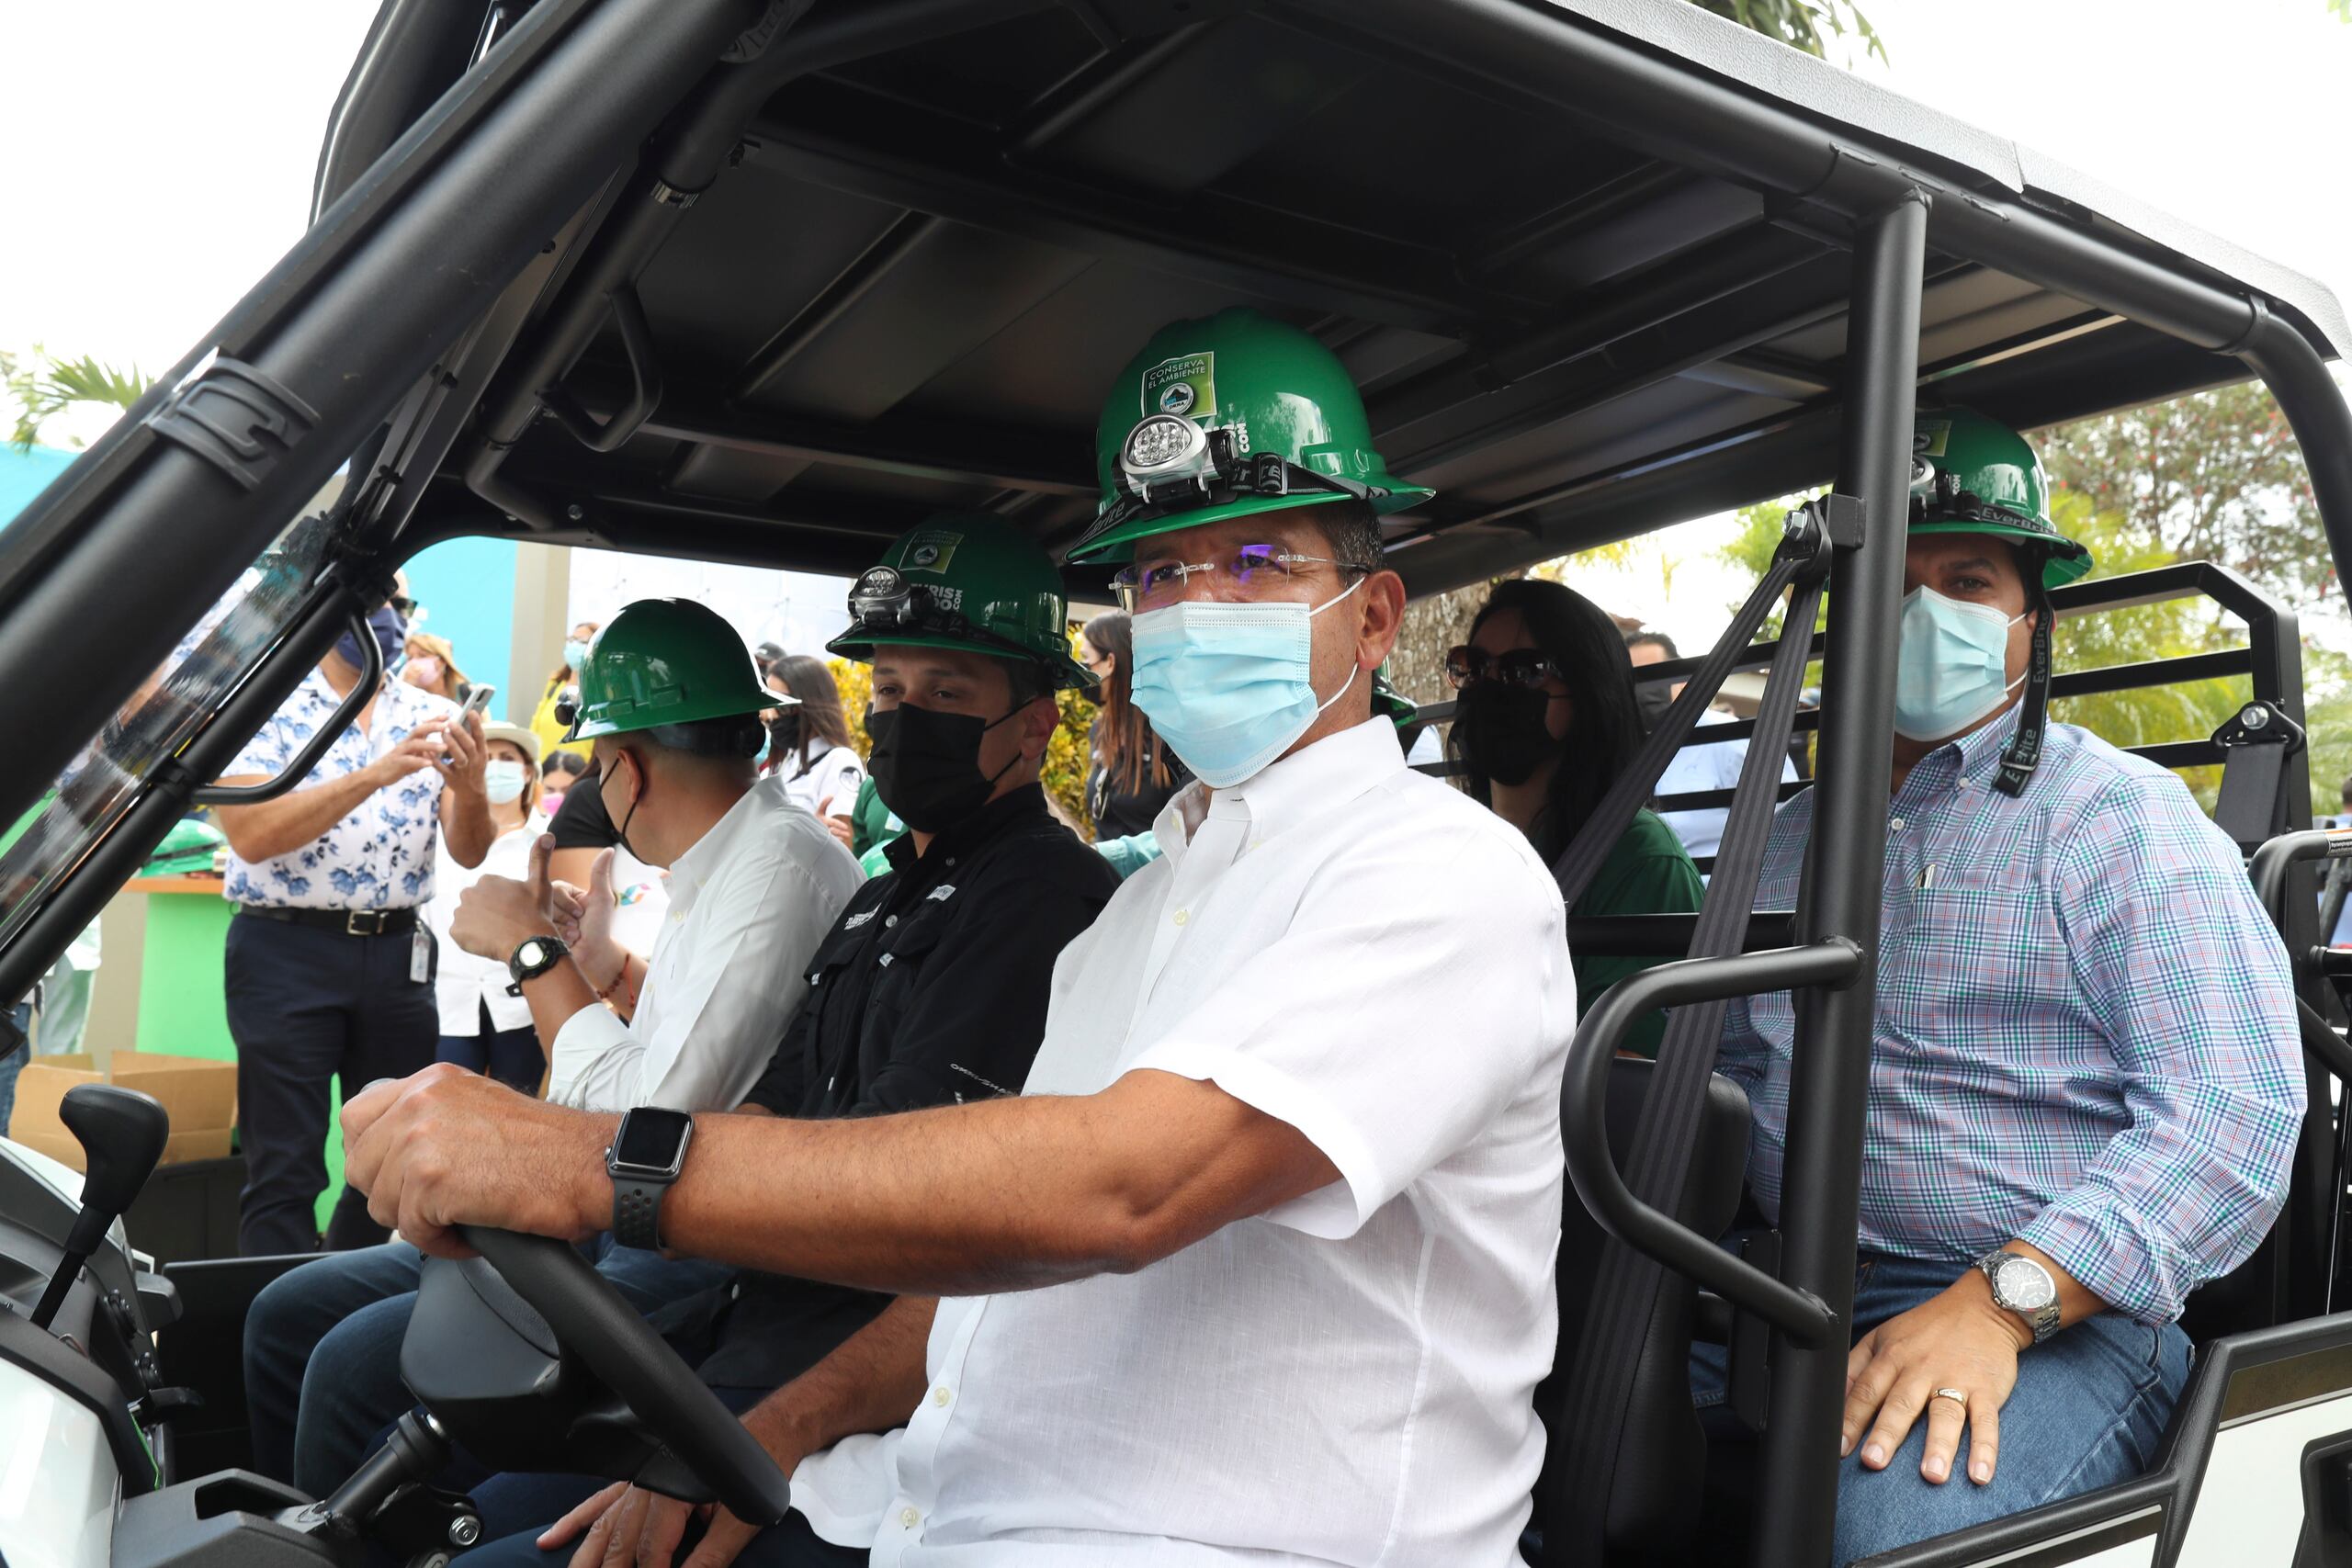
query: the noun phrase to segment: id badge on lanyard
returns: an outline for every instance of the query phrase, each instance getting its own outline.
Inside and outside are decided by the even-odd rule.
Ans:
[[[429,981],[434,938],[421,920],[413,929],[412,951],[408,976],[413,984],[424,984]]]

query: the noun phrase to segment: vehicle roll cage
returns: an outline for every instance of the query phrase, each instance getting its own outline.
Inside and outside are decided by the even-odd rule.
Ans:
[[[1251,7],[1290,28],[1539,105],[1625,149],[1761,196],[1768,221],[1588,297],[1570,319],[1535,320],[1476,265],[1468,276],[1394,242],[1301,222],[1277,207],[1204,203],[1189,211],[1075,189],[1024,172],[1016,154],[1152,66],[1181,33],[1125,39],[1014,130],[1005,159],[947,144],[908,156],[775,119],[762,106],[795,74],[1065,6],[1102,21],[1114,6],[1063,0],[885,0],[818,11],[739,0],[539,0],[373,160],[338,147],[311,231],[254,292],[15,525],[0,553],[0,671],[76,671],[79,679],[0,681],[0,721],[16,760],[0,782],[0,822],[15,819],[341,463],[354,461],[336,519],[349,555],[221,709],[55,886],[0,957],[0,998],[22,995],[366,603],[368,576],[437,538],[503,526],[474,507],[417,508],[451,477],[537,539],[748,559],[767,556],[779,527],[808,540],[799,564],[859,567],[899,518],[862,502],[775,508],[584,487],[566,498],[513,459],[551,389],[564,426],[592,446],[673,427],[888,472],[1006,484],[1013,511],[1090,494],[1092,476],[1060,448],[946,423],[760,418],[664,379],[639,332],[638,277],[680,215],[738,158],[903,201],[869,255],[901,254],[942,221],[974,220],[1238,288],[1268,302],[1443,334],[1495,321],[1510,337],[1381,389],[1373,411],[1393,462],[1411,472],[1805,323],[1846,318],[1847,344],[1834,385],[1799,365],[1749,367],[1806,389],[1811,405],[1686,447],[1695,493],[1728,505],[1832,478],[1860,525],[1829,564],[1815,840],[1798,918],[1754,922],[1746,942],[1781,948],[1696,961],[1609,1006],[1798,986],[1780,1261],[1770,1292],[1748,1292],[1776,1321],[1753,1562],[1814,1568],[1829,1558],[1873,1010],[1895,643],[1926,283],[1977,267],[2080,301],[2083,325],[2119,316],[2244,368],[2270,387],[2300,442],[2334,557],[2352,563],[2352,417],[2322,360],[2323,332],[2278,299],[2114,228],[2043,210],[2004,186],[1728,77],[1613,24],[1591,0],[1268,0]],[[1630,528],[1661,457],[1494,502],[1432,510],[1428,526],[1390,542],[1420,592],[1483,576],[1461,531],[1575,513],[1590,529]],[[2166,661],[2170,677],[2248,672],[2263,698],[2300,722],[2291,618],[2270,617],[2245,651]],[[209,454],[170,434],[170,412],[232,375],[260,396]],[[746,386],[775,371],[879,274],[852,268],[743,369]],[[1420,418],[1567,367],[1575,377],[1473,427]],[[603,386],[573,361],[605,321],[619,323],[628,377]],[[1759,336],[1708,316],[1733,288],[1755,283],[1779,312]],[[1695,1265],[1685,1242],[1615,1208],[1621,1236],[1672,1264]],[[2147,575],[2224,599],[2253,592],[2214,568]],[[2132,671],[2062,676],[2058,695],[2112,689]],[[1532,227],[1585,222],[1612,197],[1604,191]],[[2096,582],[2053,593],[2063,607],[2096,603]],[[2204,760],[2191,740],[2155,760]]]

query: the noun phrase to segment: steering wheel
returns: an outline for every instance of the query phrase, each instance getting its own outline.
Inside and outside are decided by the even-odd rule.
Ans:
[[[726,1507],[750,1525],[774,1524],[790,1505],[789,1482],[761,1445],[632,1305],[572,1247],[552,1238],[465,1225],[458,1232],[544,1320],[562,1344],[576,1353]]]

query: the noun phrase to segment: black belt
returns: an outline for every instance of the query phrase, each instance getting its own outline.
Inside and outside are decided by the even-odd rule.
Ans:
[[[417,908],[336,910],[239,905],[237,914],[285,923],[323,929],[356,937],[403,934],[417,926]]]

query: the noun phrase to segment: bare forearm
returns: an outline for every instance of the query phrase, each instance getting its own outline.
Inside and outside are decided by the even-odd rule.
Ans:
[[[854,1434],[886,1431],[903,1424],[920,1402],[927,1382],[926,1342],[938,1305],[934,1297],[901,1297],[815,1366],[763,1400],[743,1417],[745,1424],[787,1472],[807,1456]]]
[[[1089,1155],[1106,1136],[1092,1100],[1004,1100],[852,1121],[700,1117],[686,1172],[665,1198],[661,1224],[666,1247],[675,1252],[862,1288],[928,1294],[983,1293],[1047,1285],[1119,1268],[1123,1247],[1116,1205],[1105,1204]]]
[[[496,835],[486,795],[452,786],[443,789],[439,812],[450,855],[459,865],[470,869],[480,866]]]
[[[676,1251],[762,1269],[899,1293],[968,1294],[1031,1288],[1147,1265],[1231,1222],[1328,1183],[1337,1173],[1302,1136],[1208,1085],[1158,1073],[1135,1073],[1095,1096],[1008,1099],[887,1116],[834,1121],[702,1117],[684,1176],[664,1200],[664,1243]]]
[[[240,859],[257,863],[289,853],[314,841],[355,810],[382,784],[372,773],[365,770],[291,792],[274,800],[248,806],[218,807],[220,829]],[[266,782],[257,775],[221,779],[223,784],[241,785]]]

